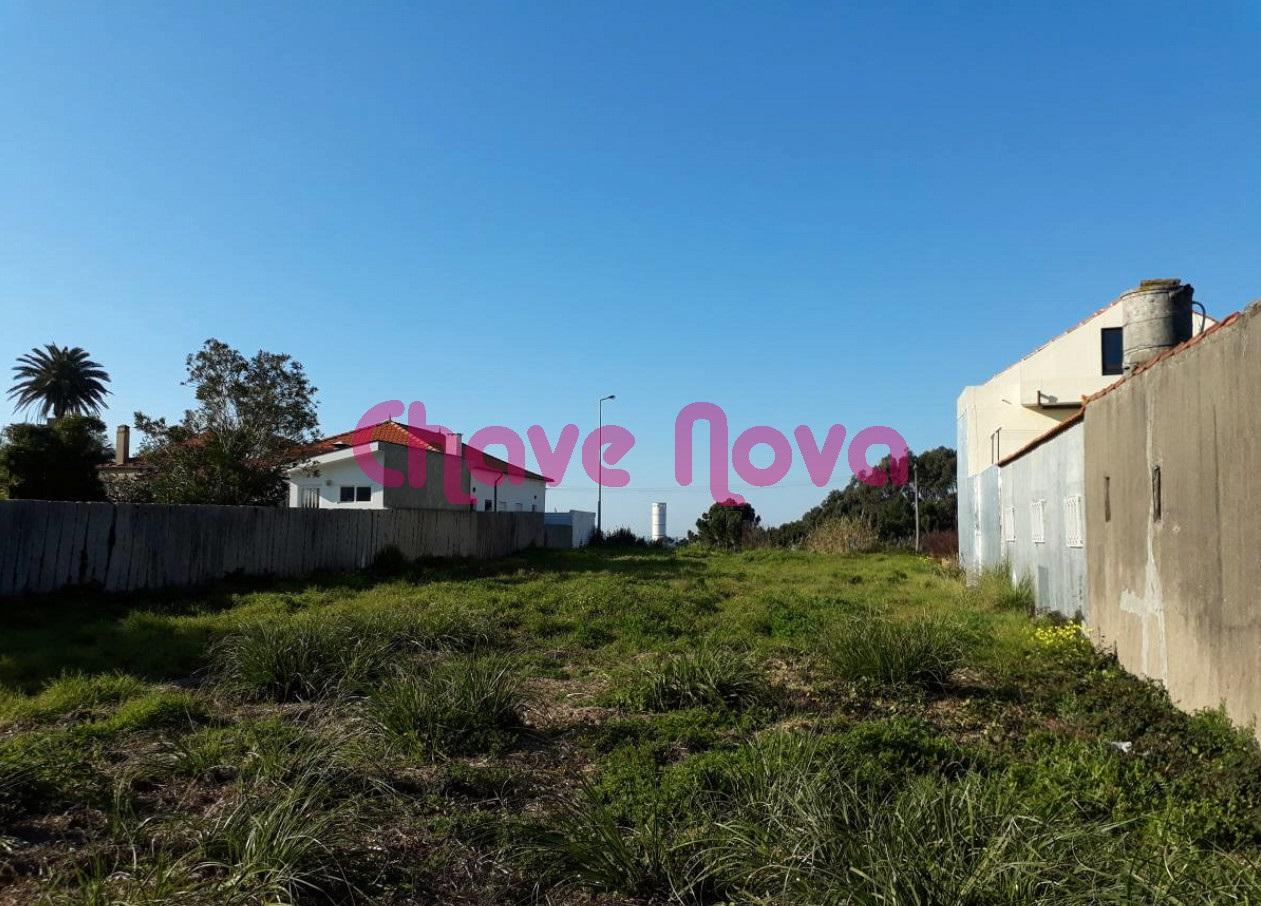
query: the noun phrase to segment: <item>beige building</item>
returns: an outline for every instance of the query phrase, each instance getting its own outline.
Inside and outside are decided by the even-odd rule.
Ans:
[[[958,517],[961,566],[973,571],[998,565],[1005,558],[1000,514],[998,464],[1082,410],[1083,400],[1117,381],[1123,375],[1123,295],[1061,334],[1044,343],[982,384],[965,387],[957,399]],[[1198,311],[1193,317],[1192,332],[1199,334],[1206,320]]]

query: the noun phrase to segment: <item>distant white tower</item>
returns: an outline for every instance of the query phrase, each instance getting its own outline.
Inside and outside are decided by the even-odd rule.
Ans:
[[[656,502],[651,505],[651,541],[657,541],[667,538],[667,506],[665,502]]]

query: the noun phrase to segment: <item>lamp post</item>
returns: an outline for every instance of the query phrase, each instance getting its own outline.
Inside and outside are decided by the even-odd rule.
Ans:
[[[604,402],[615,399],[615,395],[611,394],[598,399],[598,429],[597,436],[599,444],[598,449],[598,477],[597,481],[598,487],[597,516],[597,536],[602,538],[602,465],[603,461],[602,430],[603,425],[602,408]]]

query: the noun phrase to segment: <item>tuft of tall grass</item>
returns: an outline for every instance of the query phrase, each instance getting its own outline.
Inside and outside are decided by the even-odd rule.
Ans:
[[[1035,593],[1031,577],[1027,574],[1014,581],[1007,563],[981,571],[974,579],[970,586],[971,598],[983,608],[996,611],[1012,611],[1033,615],[1036,610]]]
[[[936,615],[902,619],[878,615],[864,618],[850,617],[833,624],[819,641],[819,650],[828,671],[839,679],[895,684],[910,684],[931,688],[941,688],[949,681],[950,675],[962,662],[971,647],[971,633],[956,620]]]
[[[668,898],[668,902],[689,902],[692,884],[675,854],[668,818],[670,805],[658,796],[630,822],[589,784],[563,800],[546,826],[530,826],[516,845],[517,853],[537,876],[539,886],[556,890],[580,889],[633,896]]]
[[[692,650],[659,658],[643,668],[628,697],[639,706],[655,711],[664,711],[702,706],[739,708],[767,701],[770,697],[771,690],[760,664],[747,652],[709,645],[702,645]]]
[[[281,701],[297,701],[322,699],[359,688],[389,662],[388,646],[381,636],[362,632],[358,622],[323,614],[314,614],[282,622],[261,622],[250,625],[223,638],[211,650],[212,672],[226,688],[248,697]]]
[[[415,608],[363,612],[319,611],[300,615],[286,621],[252,623],[221,639],[211,650],[211,671],[227,688],[249,697],[282,701],[316,700],[365,690],[370,682],[384,675],[407,654],[440,650],[469,650],[498,640],[498,624],[484,612],[451,607]]]
[[[520,730],[523,703],[522,678],[515,661],[503,655],[487,654],[454,657],[387,679],[370,696],[370,711],[388,739],[406,750],[420,753],[427,757],[486,750],[508,741]]]
[[[196,834],[200,860],[197,871],[215,876],[216,902],[247,902],[288,903],[309,897],[322,899],[355,898],[356,891],[343,868],[341,857],[355,846],[363,822],[353,800],[336,799],[324,766],[311,760],[291,780],[283,785],[252,783],[239,789],[233,799],[206,819]]]

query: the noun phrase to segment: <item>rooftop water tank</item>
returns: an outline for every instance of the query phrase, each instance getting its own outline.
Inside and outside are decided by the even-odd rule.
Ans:
[[[1176,279],[1143,280],[1139,287],[1122,295],[1123,317],[1123,372],[1128,376],[1137,366],[1192,337],[1192,325],[1193,287]]]

